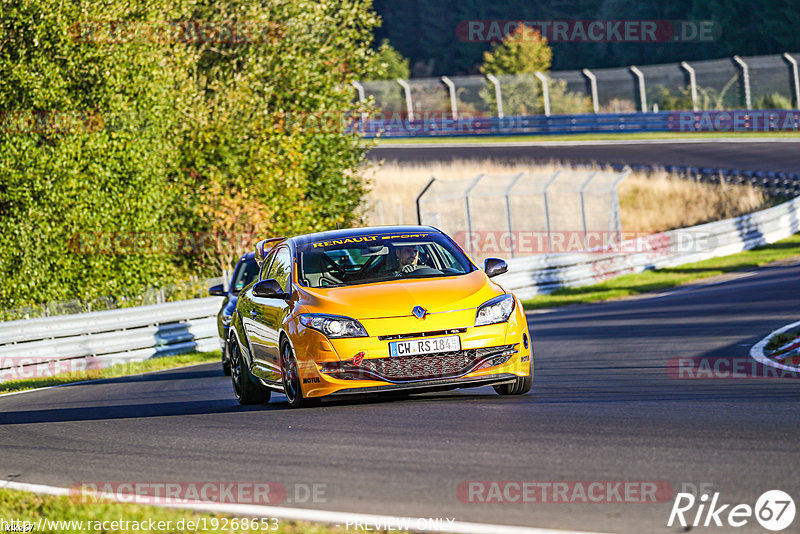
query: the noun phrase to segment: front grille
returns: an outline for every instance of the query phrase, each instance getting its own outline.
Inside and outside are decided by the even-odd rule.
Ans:
[[[398,383],[421,380],[458,378],[467,374],[475,369],[498,365],[506,362],[516,351],[513,344],[504,346],[462,350],[447,353],[366,359],[357,367],[352,360],[339,363],[327,363],[323,365],[322,371],[335,378],[346,379],[375,379]]]
[[[421,338],[433,336],[440,336],[457,334],[466,332],[467,328],[462,328],[458,329],[455,329],[436,331],[405,334],[388,335],[384,336],[378,336],[378,339],[382,341],[389,340],[410,339],[415,338]]]

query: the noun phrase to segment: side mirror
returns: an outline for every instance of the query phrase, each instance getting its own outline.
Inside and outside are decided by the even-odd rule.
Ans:
[[[504,260],[496,258],[487,258],[485,261],[484,270],[489,278],[508,272],[508,268],[507,264]]]
[[[253,296],[263,298],[276,298],[285,300],[289,298],[289,294],[283,291],[283,289],[277,281],[273,279],[268,279],[257,282],[252,289]]]
[[[220,285],[216,285],[209,288],[209,294],[213,296],[227,296],[227,292],[223,289],[223,284],[218,284]]]

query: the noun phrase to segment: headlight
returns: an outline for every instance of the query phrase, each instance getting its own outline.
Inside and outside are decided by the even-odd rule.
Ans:
[[[512,295],[506,294],[494,298],[481,305],[477,310],[475,326],[479,326],[506,322],[509,318],[515,307],[515,300]]]
[[[301,324],[321,332],[330,338],[338,338],[369,337],[363,326],[358,321],[346,317],[320,314],[303,314],[299,316]]]

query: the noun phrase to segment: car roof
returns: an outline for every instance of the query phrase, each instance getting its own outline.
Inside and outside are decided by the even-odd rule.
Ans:
[[[404,235],[418,233],[436,233],[440,235],[441,231],[430,226],[380,226],[376,227],[368,227],[334,230],[303,235],[290,238],[297,245],[304,245],[310,243],[321,241],[327,241],[333,239],[342,239],[363,236],[394,234]]]

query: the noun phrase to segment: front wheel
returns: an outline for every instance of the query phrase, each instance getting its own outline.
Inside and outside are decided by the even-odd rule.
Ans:
[[[529,392],[532,388],[533,382],[533,372],[532,355],[529,370],[529,375],[525,377],[519,377],[511,383],[492,386],[499,395],[522,395]]]
[[[281,371],[284,390],[289,405],[293,408],[309,407],[319,404],[319,399],[315,398],[306,398],[303,396],[297,361],[289,342],[283,342],[281,350]]]
[[[239,403],[243,405],[258,404],[265,404],[269,402],[271,394],[270,390],[261,387],[255,383],[249,370],[246,361],[242,356],[238,343],[233,338],[229,341],[228,350],[230,357],[231,378],[235,395]]]

